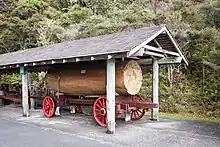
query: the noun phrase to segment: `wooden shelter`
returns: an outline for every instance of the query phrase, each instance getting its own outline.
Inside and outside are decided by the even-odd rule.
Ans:
[[[34,48],[0,55],[0,73],[16,72],[20,71],[22,78],[22,94],[23,116],[29,116],[28,103],[28,81],[27,72],[32,71],[39,71],[47,69],[49,67],[55,67],[58,65],[69,65],[70,63],[73,65],[78,62],[87,61],[87,62],[99,60],[101,62],[106,63],[106,82],[107,104],[107,128],[108,132],[113,133],[115,132],[115,116],[114,118],[115,110],[115,63],[119,60],[127,60],[136,59],[141,65],[152,64],[153,66],[153,103],[158,104],[158,80],[159,64],[169,64],[184,63],[188,66],[188,63],[180,49],[169,31],[165,25],[147,27],[116,33],[81,39],[63,42],[58,44],[51,45]],[[152,119],[158,120],[159,113],[159,108],[154,108],[152,112]]]

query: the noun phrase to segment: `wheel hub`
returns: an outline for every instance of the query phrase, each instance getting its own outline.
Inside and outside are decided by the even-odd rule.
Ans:
[[[106,112],[105,108],[101,108],[100,110],[100,114],[103,116],[107,115],[106,114]]]

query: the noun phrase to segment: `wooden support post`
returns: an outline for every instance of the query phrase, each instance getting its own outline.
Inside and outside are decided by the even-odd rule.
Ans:
[[[55,111],[55,115],[58,116],[60,116],[60,108],[61,107],[57,106]]]
[[[0,106],[4,106],[4,99],[0,99]],[[0,96],[3,95],[4,95],[4,91],[0,91]],[[0,85],[1,87],[1,83]]]
[[[131,120],[131,112],[126,112],[125,115],[125,122],[127,122]]]
[[[110,134],[114,134],[115,132],[115,59],[112,58],[107,60],[107,83],[106,87],[107,95],[107,121],[106,119],[107,125],[107,133]]]
[[[27,73],[28,79],[28,89],[30,93],[32,90],[32,83],[31,74],[29,73]],[[30,97],[30,109],[33,110],[35,109],[35,99]],[[29,96],[30,96],[30,95],[29,94]]]
[[[21,66],[20,68],[20,72],[22,79],[22,104],[23,112],[23,116],[28,117],[29,117],[29,111],[28,96],[28,75],[26,71],[25,70],[24,66]]]
[[[0,99],[0,106],[4,106],[4,99]]]
[[[75,107],[71,105],[70,108],[70,112],[71,114],[75,114],[76,112],[75,111]]]
[[[34,98],[30,98],[30,106],[31,110],[34,110],[35,108],[35,99]]]
[[[59,105],[60,101],[59,103],[60,93],[60,75],[57,80],[57,102],[58,106],[56,107],[55,114],[56,116],[60,116],[60,103]]]
[[[156,104],[158,104],[158,89],[159,87],[158,88],[159,76],[159,70],[158,59],[153,59],[153,71],[152,84],[153,82],[152,91],[153,103]],[[159,105],[158,106],[158,108],[154,108],[152,109],[151,118],[152,120],[156,120],[156,122],[159,118]]]

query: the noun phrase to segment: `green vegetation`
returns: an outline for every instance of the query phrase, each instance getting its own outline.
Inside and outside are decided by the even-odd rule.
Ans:
[[[216,118],[220,117],[220,21],[220,0],[116,0],[30,0],[2,0],[0,4],[0,53],[4,53],[31,48],[39,46],[52,44],[77,38],[92,36],[120,31],[131,28],[135,28],[160,24],[165,24],[169,27],[190,63],[188,69],[183,65],[161,66],[160,71],[160,110],[164,112],[175,113],[189,113],[196,116],[201,115]],[[141,93],[144,97],[151,97],[151,67],[145,67],[144,69],[147,73],[144,79],[144,84]],[[3,77],[1,78],[12,83],[16,81],[16,75]]]
[[[220,117],[209,117],[202,115],[193,114],[187,113],[168,113],[160,112],[160,118],[170,118],[174,119],[189,120],[195,120],[207,122],[220,123]],[[145,115],[149,116],[149,117],[151,116],[151,112],[149,110]]]
[[[177,119],[192,120],[197,120],[209,122],[220,123],[220,119],[219,117],[217,118],[208,117],[204,116],[201,116],[189,114],[187,113],[186,115],[185,113],[177,114],[164,113],[160,113],[160,116],[165,117]]]

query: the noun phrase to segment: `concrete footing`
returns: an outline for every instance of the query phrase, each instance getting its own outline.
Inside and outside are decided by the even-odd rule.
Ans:
[[[35,109],[35,100],[32,98],[30,98],[30,109],[33,110]]]
[[[56,107],[55,114],[56,116],[60,116],[60,107]]]
[[[130,112],[126,112],[125,115],[125,122],[127,122],[131,120],[131,113]]]
[[[70,112],[71,114],[75,114],[76,112],[75,111],[75,107],[74,106],[70,106]]]

